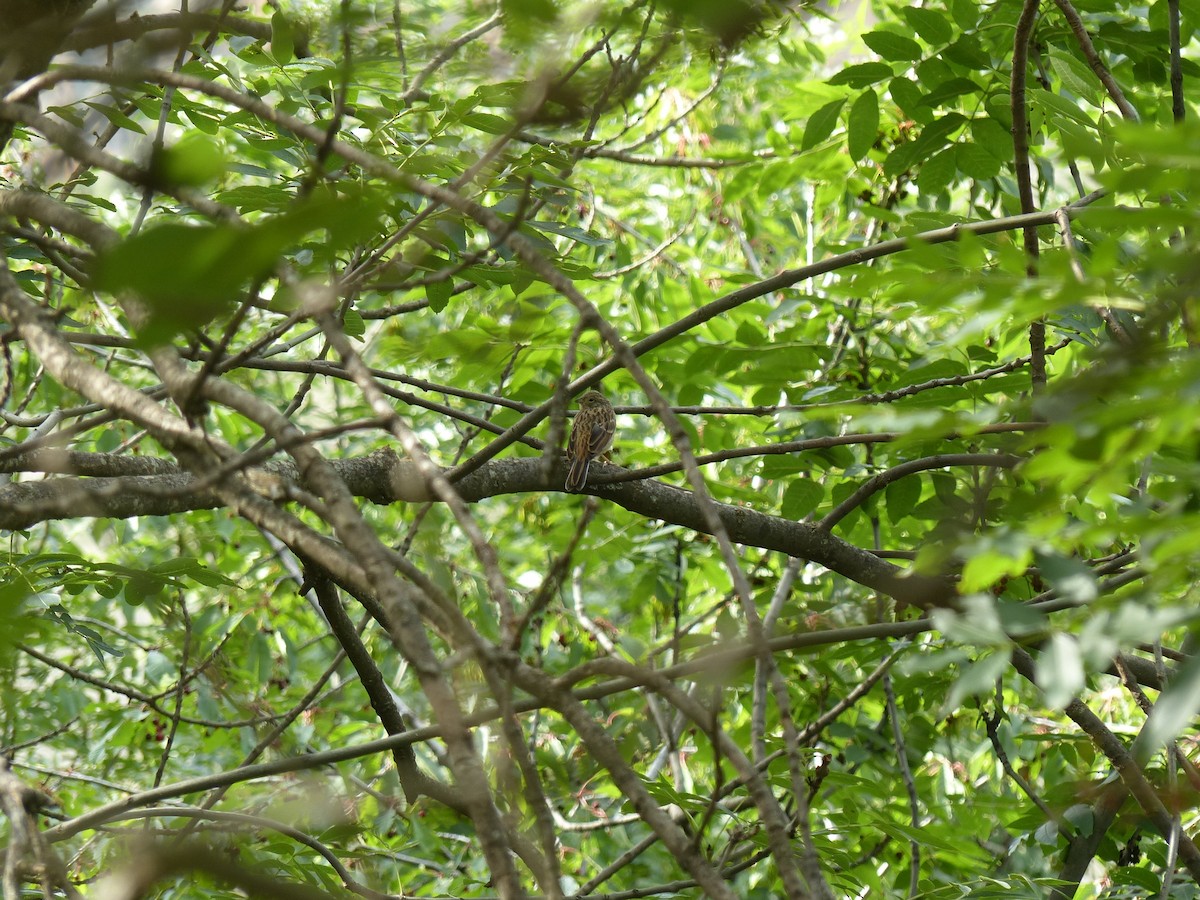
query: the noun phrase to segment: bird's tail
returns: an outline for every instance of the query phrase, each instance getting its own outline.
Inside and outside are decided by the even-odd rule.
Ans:
[[[565,481],[565,490],[569,492],[576,492],[581,491],[586,482],[589,468],[590,460],[584,459],[575,459],[572,462]]]

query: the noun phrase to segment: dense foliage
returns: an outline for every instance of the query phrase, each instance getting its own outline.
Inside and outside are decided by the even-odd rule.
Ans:
[[[2,556],[0,803],[7,817],[4,900],[28,890],[102,896],[732,897],[1197,896],[1195,718],[1200,702],[1195,576],[1200,559],[1199,152],[1195,2],[866,2],[819,9],[775,0],[286,2],[159,12],[73,0],[0,0],[0,241]],[[617,408],[617,442],[580,494],[563,492],[563,447],[579,393],[598,386]]]

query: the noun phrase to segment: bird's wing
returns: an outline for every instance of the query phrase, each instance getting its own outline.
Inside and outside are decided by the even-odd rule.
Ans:
[[[589,454],[593,456],[597,455],[606,447],[608,440],[613,434],[613,428],[609,423],[601,419],[592,425],[587,436],[587,446]]]

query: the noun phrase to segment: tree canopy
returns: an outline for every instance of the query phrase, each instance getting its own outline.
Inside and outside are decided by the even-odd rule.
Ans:
[[[1196,897],[1200,880],[1194,723],[1200,704],[1195,578],[1200,562],[1200,252],[1196,0],[792,3],[779,0],[424,0],[177,4],[0,1],[0,455],[2,747],[0,803],[6,818],[3,900],[40,887],[46,896],[526,897]],[[616,442],[577,493],[564,490],[566,439],[584,390],[599,389],[616,408]]]

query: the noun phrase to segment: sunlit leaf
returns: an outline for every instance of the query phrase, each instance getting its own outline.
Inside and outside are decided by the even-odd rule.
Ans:
[[[1037,659],[1037,684],[1042,689],[1047,707],[1062,709],[1084,686],[1084,673],[1082,656],[1077,640],[1071,635],[1057,633],[1052,635]]]

